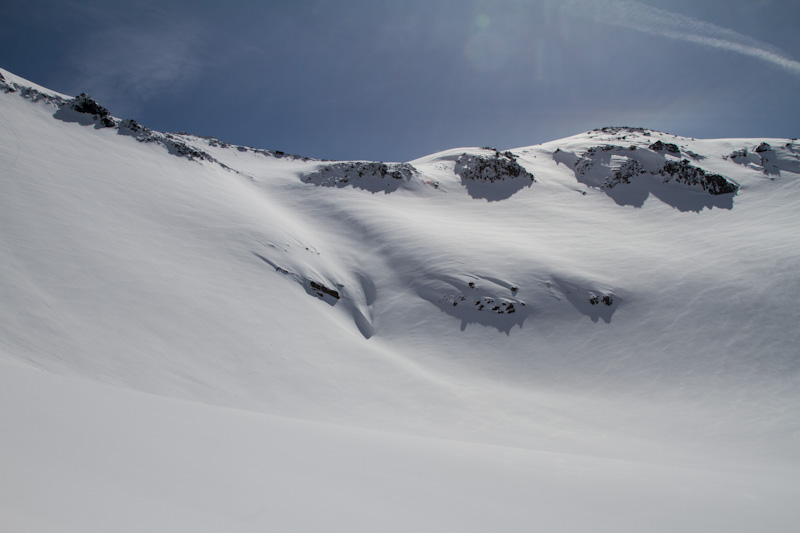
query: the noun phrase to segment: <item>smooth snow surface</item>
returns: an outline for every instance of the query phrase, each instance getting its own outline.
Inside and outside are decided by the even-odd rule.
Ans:
[[[788,139],[695,140],[637,128],[606,128],[533,147],[453,149],[403,164],[320,161],[183,134],[162,134],[112,117],[79,113],[61,96],[0,70],[0,470],[0,530],[36,531],[791,531],[800,521],[800,368],[797,299],[800,271],[800,142]]]

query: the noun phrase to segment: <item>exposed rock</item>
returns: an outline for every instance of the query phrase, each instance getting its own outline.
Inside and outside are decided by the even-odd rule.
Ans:
[[[217,161],[206,152],[199,150],[183,142],[176,140],[173,138],[167,137],[164,142],[170,152],[179,156],[185,157],[191,160],[205,160],[215,162]]]
[[[748,150],[743,148],[743,149],[736,150],[729,154],[728,157],[734,160],[747,158],[748,154]]]
[[[708,173],[701,168],[691,165],[687,159],[684,159],[679,162],[671,161],[667,161],[659,174],[666,175],[678,182],[693,186],[700,186],[704,190],[713,195],[735,193],[739,187],[722,176],[714,173]]]
[[[314,158],[288,153],[278,150],[271,150],[242,146],[237,146],[236,149],[241,152],[250,152],[268,157],[283,159],[283,158],[295,160],[300,160],[305,162],[310,161],[329,161],[322,159]],[[206,140],[210,146],[220,146],[224,148],[229,148],[231,145],[213,137],[201,137]]]
[[[760,170],[767,175],[780,176],[780,169],[777,163],[778,159],[778,155],[769,144],[765,142],[761,142],[751,153],[745,148],[736,150],[723,157],[741,165]],[[791,152],[791,145],[787,145],[783,148],[789,148]]]
[[[517,156],[510,152],[500,152],[495,150],[493,156],[469,154],[464,153],[456,159],[455,173],[461,177],[462,181],[474,181],[493,182],[522,177],[534,182],[535,178],[517,163]]]
[[[11,93],[18,92],[14,84],[7,82],[5,78],[0,73],[0,90],[6,93]]]
[[[71,108],[80,113],[93,115],[94,119],[99,121],[105,127],[113,127],[117,125],[106,108],[102,106],[90,97],[84,93],[82,93],[68,103]]]
[[[118,123],[114,120],[109,111],[85,93],[81,94],[70,100],[66,100],[60,96],[44,93],[33,88],[16,84],[10,85],[4,80],[0,80],[0,87],[7,92],[19,92],[22,97],[34,102],[42,101],[60,108],[54,117],[64,120],[71,121],[68,117],[63,119],[60,115],[67,109],[81,114],[90,115],[100,126],[108,128],[116,128],[120,134],[134,136],[139,142],[154,143],[162,145],[172,154],[187,158],[191,160],[204,160],[216,163],[227,169],[231,169],[215,159],[205,152],[194,148],[185,142],[172,135],[155,132],[139,124],[133,119],[122,120]]]
[[[139,124],[133,119],[125,119],[120,122],[119,126],[120,130],[126,130],[132,134],[143,133],[152,133],[149,129]]]
[[[676,144],[670,143],[665,143],[660,140],[658,140],[649,146],[650,149],[656,151],[665,151],[669,153],[676,154],[680,154],[680,149]]]
[[[32,102],[36,103],[42,101],[50,105],[61,107],[67,101],[60,96],[42,92],[30,87],[20,85],[16,83],[12,83],[7,80],[3,79],[0,82],[0,90],[6,93],[19,93],[20,96]]]
[[[574,160],[575,173],[581,181],[591,186],[610,190],[620,184],[629,184],[638,176],[646,174],[666,176],[665,183],[672,181],[699,188],[713,195],[735,193],[739,187],[719,174],[711,173],[691,164],[687,158],[677,161],[662,156],[660,167],[653,164],[652,153],[648,159],[630,149],[616,145],[601,145],[590,148]],[[669,144],[658,141],[650,145],[651,149],[664,152],[672,152]],[[746,157],[746,150],[732,153],[731,158]],[[556,161],[567,159],[562,155],[554,154]],[[610,176],[603,171],[596,170],[589,174],[596,167],[603,169],[607,168]]]
[[[454,295],[446,294],[441,297],[440,302],[450,304],[454,307],[461,305],[465,305],[472,308],[477,311],[482,312],[492,312],[500,315],[507,314],[511,314],[516,313],[515,302],[523,306],[526,304],[518,301],[516,302],[501,298],[497,300],[493,297],[488,296],[475,300],[474,303],[467,303],[473,300],[468,300],[464,294],[458,294]]]
[[[179,137],[180,134],[173,134],[156,132],[140,124],[132,119],[125,119],[120,122],[118,126],[118,132],[123,135],[128,135],[133,136],[138,142],[158,144],[165,147],[170,154],[185,158],[194,161],[206,161],[215,163],[226,169],[231,170],[228,166],[222,163],[206,152],[190,145]]]
[[[606,295],[599,297],[596,295],[592,295],[588,300],[591,305],[597,305],[601,302],[607,306],[611,306],[613,304],[613,300],[610,295]]]
[[[588,152],[593,153],[598,150],[607,152],[608,151],[625,151],[626,147],[615,145],[602,145],[600,146],[592,147],[588,149]],[[627,148],[629,150],[637,150],[636,146],[631,146]]]
[[[621,183],[629,184],[633,178],[641,174],[647,173],[640,162],[634,159],[628,159],[620,166],[614,170],[613,177],[608,179],[606,182],[605,187],[612,188]]]
[[[706,159],[706,157],[702,155],[692,151],[688,149],[684,149],[684,153],[693,159],[697,161],[701,160]]]
[[[85,93],[82,93],[70,102],[70,106],[78,112],[95,115],[99,117],[110,115],[107,109],[99,104]]]
[[[761,142],[755,149],[755,152],[760,153],[771,151],[772,149],[771,145],[765,142]]]
[[[592,132],[616,135],[620,133],[626,133],[630,134],[635,133],[639,133],[645,136],[650,136],[651,131],[644,128],[638,127],[632,127],[623,126],[619,127],[605,127],[592,130]]]
[[[320,169],[303,177],[304,182],[322,186],[335,187],[341,187],[349,185],[374,192],[391,192],[397,189],[401,183],[410,181],[413,177],[418,176],[418,171],[411,165],[407,163],[353,162],[343,162],[327,165]]]
[[[209,138],[211,139],[208,139],[209,146],[215,147],[228,148],[231,146],[227,143],[218,139],[213,138]]]
[[[610,155],[619,156],[623,162],[611,170],[611,176],[597,178],[597,182],[593,186],[610,189],[622,183],[629,184],[637,176],[646,172],[642,164],[629,153],[635,151],[635,147],[626,147],[615,145],[601,145],[588,148],[584,154],[576,159],[574,163],[576,174],[584,176],[594,167],[597,160],[606,161]],[[611,154],[600,155],[610,152]]]
[[[309,281],[310,287],[317,293],[318,297],[322,298],[324,293],[326,294],[336,299],[336,300],[340,299],[339,292],[324,285],[320,283],[313,281]]]

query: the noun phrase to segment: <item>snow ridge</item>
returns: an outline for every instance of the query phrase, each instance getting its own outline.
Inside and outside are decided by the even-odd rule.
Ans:
[[[604,128],[534,146],[502,150],[474,147],[451,149],[404,163],[320,161],[183,133],[161,133],[115,116],[87,95],[63,96],[1,71],[0,82],[0,426],[9,429],[0,435],[0,516],[11,517],[10,530],[72,531],[161,530],[200,531],[329,531],[333,515],[341,531],[530,531],[532,523],[548,531],[789,531],[797,524],[800,495],[797,294],[800,259],[800,147],[791,139],[694,139],[638,128]]]

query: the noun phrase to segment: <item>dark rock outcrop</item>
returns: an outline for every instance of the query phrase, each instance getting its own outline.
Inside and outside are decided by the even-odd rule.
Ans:
[[[315,292],[318,297],[322,298],[327,295],[339,301],[340,297],[339,292],[324,285],[320,283],[310,280],[309,283],[310,288]]]
[[[635,150],[615,145],[603,145],[589,148],[584,154],[574,160],[574,170],[580,181],[604,189],[611,189],[621,184],[630,184],[638,176],[647,174],[665,176],[664,183],[672,181],[699,188],[713,195],[733,193],[738,192],[738,186],[721,175],[708,172],[699,167],[692,165],[688,159],[678,161],[661,155],[659,166],[655,166],[653,161],[648,161],[649,171],[643,158]],[[673,147],[679,152],[677,146],[658,141],[648,147],[671,153]],[[585,178],[594,167],[608,168],[610,175],[594,175],[591,180]],[[746,150],[742,155],[737,153],[731,154],[733,158],[746,156]],[[612,166],[610,156],[616,156],[618,162]],[[565,159],[563,155],[553,154],[556,160]]]
[[[660,140],[658,140],[650,145],[649,144],[649,149],[656,151],[665,151],[672,154],[680,154],[680,149],[676,144],[672,143],[665,143]]]
[[[762,153],[772,151],[772,146],[765,142],[762,142],[756,147],[754,151],[758,153]]]
[[[99,121],[102,126],[107,127],[113,127],[117,125],[106,108],[102,106],[83,92],[68,103],[71,108],[80,113],[88,114],[93,116],[95,121]]]
[[[672,179],[677,182],[692,186],[700,186],[705,191],[713,195],[727,194],[737,192],[738,186],[720,175],[713,173],[708,173],[701,168],[691,165],[688,159],[684,159],[679,162],[671,161],[667,161],[660,172],[658,173],[669,177],[665,181]]]
[[[632,179],[641,174],[645,174],[646,171],[640,162],[634,159],[629,159],[613,171],[613,177],[607,180],[605,186],[611,188],[621,183],[630,184]]]
[[[402,183],[408,182],[414,177],[419,175],[415,167],[407,163],[357,162],[343,162],[327,165],[303,177],[303,182],[312,183],[319,186],[336,187],[351,186],[373,192],[383,192],[388,193],[397,190]]]
[[[535,177],[517,163],[517,156],[510,151],[502,152],[495,150],[493,156],[488,156],[464,153],[456,159],[455,173],[461,177],[462,181],[474,181],[493,182],[519,178],[527,178],[531,183],[535,181]]]

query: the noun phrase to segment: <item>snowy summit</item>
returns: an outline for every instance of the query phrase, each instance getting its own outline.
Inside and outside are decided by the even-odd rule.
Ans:
[[[64,96],[0,69],[0,447],[0,529],[11,531],[600,531],[630,532],[790,531],[800,523],[800,370],[797,298],[800,276],[800,144],[795,138],[696,139],[635,127],[605,127],[535,146],[456,148],[406,162],[325,161],[183,133],[163,133],[118,116],[88,95]]]

